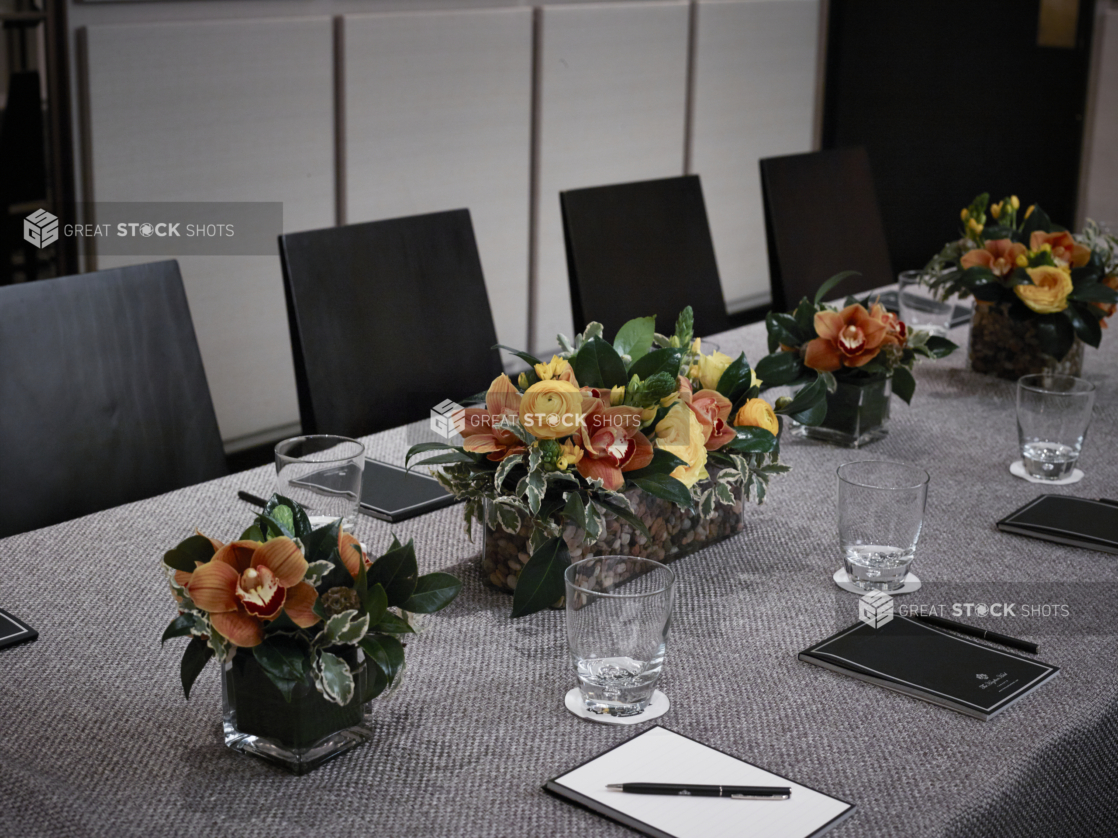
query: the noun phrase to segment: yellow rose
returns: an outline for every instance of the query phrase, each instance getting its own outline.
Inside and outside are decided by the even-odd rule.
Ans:
[[[682,459],[689,465],[678,465],[670,474],[690,489],[698,480],[708,477],[705,466],[707,460],[706,439],[702,427],[693,411],[683,403],[672,407],[656,427],[655,445]]]
[[[1043,314],[1057,313],[1067,309],[1067,298],[1074,288],[1069,274],[1060,268],[1049,266],[1040,266],[1026,270],[1034,285],[1018,285],[1013,287],[1014,292],[1033,311]]]
[[[582,395],[575,385],[566,381],[554,379],[536,382],[525,392],[521,400],[519,415],[522,423],[529,433],[538,438],[555,439],[568,436],[577,431],[582,419]]]
[[[697,372],[697,376],[693,375],[690,377],[698,377],[703,389],[716,389],[723,372],[734,361],[731,357],[720,352],[715,352],[709,356],[699,355],[696,366],[692,366],[691,373]]]
[[[775,435],[779,434],[779,422],[771,405],[763,399],[755,398],[747,401],[739,410],[732,424],[739,427],[760,427]]]

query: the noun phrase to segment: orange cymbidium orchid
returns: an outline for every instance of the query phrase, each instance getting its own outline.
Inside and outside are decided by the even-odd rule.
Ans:
[[[817,312],[814,318],[814,327],[818,337],[808,342],[804,348],[804,363],[809,367],[821,372],[833,372],[843,367],[861,367],[876,357],[887,337],[886,324],[870,315],[861,304],[853,304],[838,312],[829,310]]]
[[[689,393],[682,399],[694,413],[702,428],[705,439],[705,448],[709,451],[714,451],[736,438],[736,433],[729,423],[732,404],[729,399],[712,389],[703,389],[694,393]]]
[[[1039,251],[1047,245],[1051,248],[1051,254],[1057,266],[1066,269],[1083,267],[1090,261],[1091,251],[1087,246],[1076,243],[1070,233],[1066,231],[1047,233],[1037,229],[1030,235],[1029,250],[1035,253]]]
[[[521,396],[506,374],[500,374],[491,384],[486,396],[486,408],[466,408],[462,413],[460,432],[464,439],[463,447],[467,451],[475,453],[488,453],[488,460],[499,461],[510,455],[522,453],[526,450],[522,441],[511,431],[497,426],[503,421],[518,422]]]
[[[886,308],[877,301],[871,306],[870,316],[883,324],[886,330],[883,344],[891,343],[903,348],[907,343],[907,325],[899,319],[898,315],[885,309]]]
[[[997,277],[1005,277],[1014,271],[1017,266],[1016,259],[1026,253],[1026,247],[1019,243],[1015,243],[1008,239],[997,239],[986,242],[984,248],[972,250],[965,254],[960,260],[960,265],[964,270],[977,266],[989,268]]]
[[[623,473],[642,468],[651,462],[653,454],[652,444],[640,431],[641,409],[628,406],[609,407],[609,392],[600,398],[583,391],[583,423],[580,428],[583,455],[576,465],[579,472],[586,479],[596,478],[602,480],[604,487],[612,491],[620,490],[624,483]]]
[[[280,537],[262,544],[254,541],[238,541],[224,546],[216,552],[211,560],[196,567],[186,587],[195,605],[209,614],[210,622],[219,634],[238,647],[254,647],[263,641],[263,621],[272,621],[284,612],[296,625],[305,628],[318,622],[320,618],[311,611],[318,595],[311,585],[303,581],[308,565],[297,545],[290,538]]]
[[[367,570],[373,562],[362,547],[358,539],[344,530],[339,530],[338,543],[339,554],[346,568],[355,580],[360,573],[360,563],[362,559]]]

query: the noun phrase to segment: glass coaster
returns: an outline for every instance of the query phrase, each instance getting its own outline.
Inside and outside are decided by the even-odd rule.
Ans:
[[[617,725],[630,725],[642,723],[659,717],[667,713],[670,708],[670,702],[664,693],[659,690],[655,690],[645,710],[640,715],[622,717],[605,714],[592,713],[587,710],[579,688],[574,686],[565,696],[564,702],[567,709],[573,714],[581,718],[598,723]]]
[[[840,567],[833,575],[834,582],[842,589],[860,595],[864,595],[872,592],[859,587],[851,581],[845,567]],[[893,591],[881,591],[891,596],[914,592],[922,586],[921,580],[913,573],[909,571],[906,576],[904,584],[900,589]]]
[[[1083,471],[1077,468],[1072,471],[1071,475],[1065,478],[1057,480],[1047,480],[1033,477],[1027,473],[1022,460],[1016,460],[1009,467],[1010,473],[1019,478],[1024,479],[1032,483],[1050,485],[1067,485],[1076,483],[1083,479],[1084,475]]]

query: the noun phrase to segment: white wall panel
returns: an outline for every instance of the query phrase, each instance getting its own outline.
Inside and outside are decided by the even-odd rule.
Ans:
[[[731,310],[767,303],[770,297],[766,242],[758,161],[763,157],[811,151],[814,119],[819,0],[701,0],[697,8],[691,170],[701,176],[724,292]]]
[[[554,335],[560,331],[570,334],[572,323],[559,200],[561,190],[680,175],[683,168],[687,89],[689,10],[687,2],[545,6],[541,11],[541,32],[537,216],[538,221],[535,310],[535,349],[542,352],[556,345]]]
[[[1118,233],[1118,7],[1110,9],[1096,21],[1105,21],[1102,36],[1095,42],[1101,46],[1093,111],[1093,127],[1090,144],[1089,157],[1084,163],[1088,168],[1084,216],[1109,225],[1111,230]]]
[[[94,201],[283,201],[285,232],[332,225],[335,217],[334,174],[333,34],[329,18],[317,18],[95,26],[87,28],[88,129],[87,176]],[[194,257],[179,260],[223,439],[233,440],[299,421],[279,256]],[[102,268],[145,260],[107,256],[97,262]]]
[[[532,76],[532,10],[525,9],[346,15],[343,23],[346,222],[350,223],[466,207],[470,210],[498,336],[505,345],[527,346],[529,199]]]

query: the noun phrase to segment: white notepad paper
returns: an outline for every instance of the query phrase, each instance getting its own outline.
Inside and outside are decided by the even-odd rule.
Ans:
[[[659,726],[654,727],[547,783],[544,789],[657,838],[804,838],[821,835],[854,812],[854,805],[799,784]],[[641,782],[725,785],[790,786],[790,800],[759,801],[709,797],[633,794],[606,789],[607,784]]]

